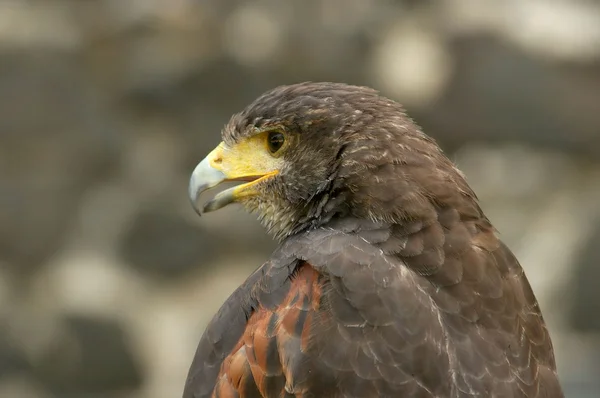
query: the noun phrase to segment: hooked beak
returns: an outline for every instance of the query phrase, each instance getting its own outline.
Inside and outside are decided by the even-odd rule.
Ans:
[[[221,143],[195,167],[189,182],[188,193],[190,201],[195,211],[200,215],[203,213],[214,211],[224,207],[232,203],[237,202],[246,197],[256,195],[255,186],[258,182],[277,174],[277,170],[264,172],[255,169],[246,162],[240,162],[236,165],[235,156],[231,157],[231,152]],[[246,181],[246,183],[225,190],[219,193],[211,200],[206,203],[201,207],[198,203],[198,199],[203,192],[220,184],[220,183],[230,181]]]

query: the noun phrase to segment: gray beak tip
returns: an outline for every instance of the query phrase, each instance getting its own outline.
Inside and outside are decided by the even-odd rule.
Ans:
[[[226,176],[220,171],[211,166],[209,160],[205,157],[195,168],[191,175],[188,188],[188,195],[190,202],[196,213],[200,216],[206,211],[206,205],[202,209],[198,204],[198,199],[203,192],[217,185],[225,180]],[[210,201],[207,205],[211,203]]]

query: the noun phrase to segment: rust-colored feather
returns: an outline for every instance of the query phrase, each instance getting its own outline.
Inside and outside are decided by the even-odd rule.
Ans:
[[[251,392],[259,391],[262,397],[283,397],[286,393],[285,389],[286,379],[292,377],[289,367],[302,352],[280,351],[281,347],[291,347],[295,341],[300,349],[307,347],[311,335],[312,313],[319,309],[320,292],[319,273],[306,262],[292,275],[290,286],[287,294],[276,308],[266,308],[259,305],[248,319],[244,332],[232,351],[224,360],[217,378],[219,382],[213,396],[247,398]]]

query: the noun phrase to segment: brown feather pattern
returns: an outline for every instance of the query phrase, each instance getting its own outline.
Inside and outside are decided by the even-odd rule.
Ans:
[[[353,102],[346,97],[339,113],[359,110],[368,117],[358,118],[346,134],[336,138],[344,142],[326,192],[314,196],[315,207],[304,211],[319,211],[319,224],[305,212],[305,228],[292,228],[268,262],[251,275],[224,304],[205,331],[192,364],[183,397],[531,397],[562,398],[551,341],[535,296],[517,259],[499,239],[461,173],[448,160],[434,142],[419,131],[394,102],[375,96],[374,92],[348,86],[310,84],[265,95],[242,116],[232,118],[233,125],[257,123],[255,114],[287,114],[294,95],[309,96],[296,102],[319,109],[323,104],[309,95],[310,89],[326,92],[337,102],[336,90],[368,100]],[[317,113],[320,120],[336,119],[332,113]],[[320,122],[310,119],[294,123],[313,126]]]

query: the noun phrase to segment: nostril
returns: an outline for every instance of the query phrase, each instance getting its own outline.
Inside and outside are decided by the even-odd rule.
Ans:
[[[212,161],[216,164],[221,164],[222,162],[222,157],[218,157],[216,158]]]

